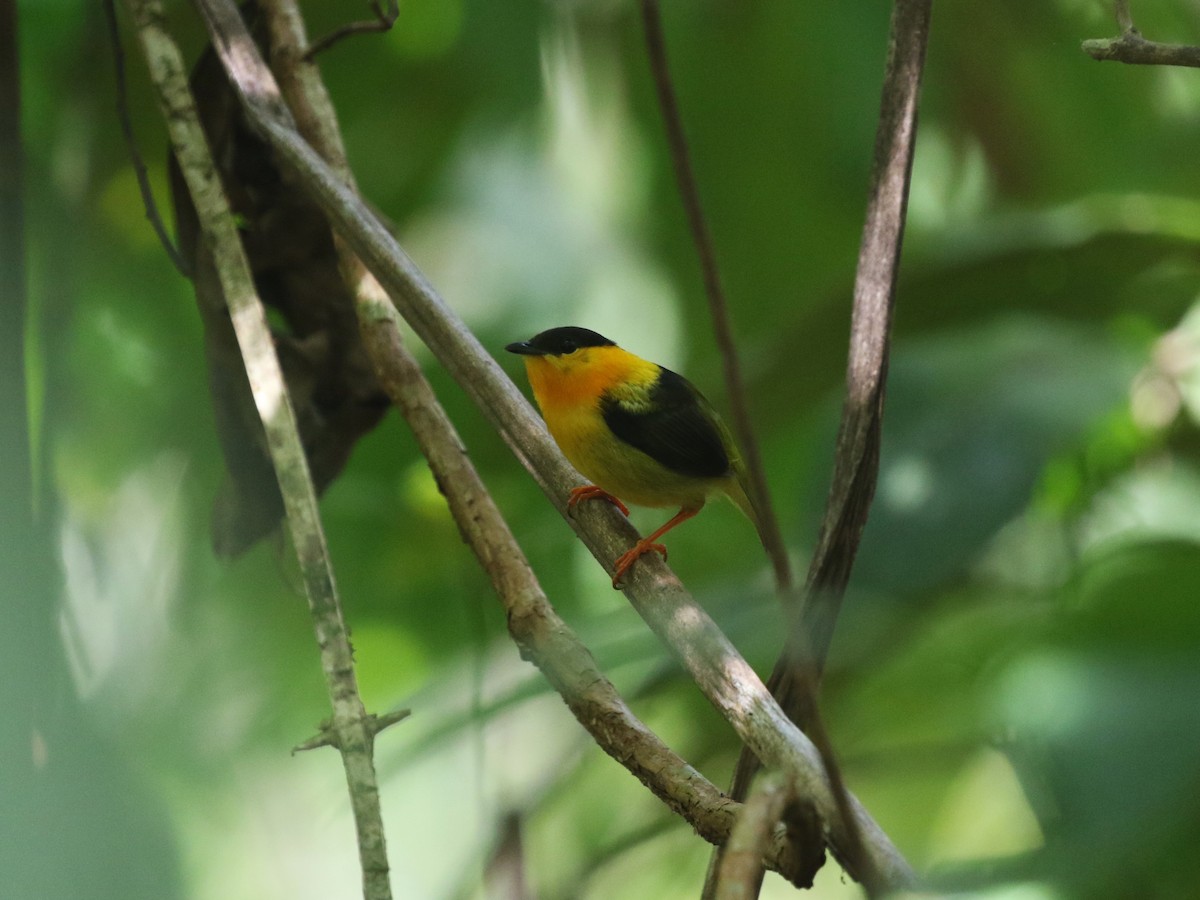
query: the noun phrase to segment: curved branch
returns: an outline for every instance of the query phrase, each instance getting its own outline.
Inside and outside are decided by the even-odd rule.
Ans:
[[[319,54],[345,38],[361,34],[386,32],[392,28],[399,16],[398,0],[386,0],[386,9],[380,0],[371,0],[369,5],[376,18],[369,20],[356,21],[341,26],[312,44],[302,55],[306,61],[311,61]]]
[[[358,197],[345,186],[296,132],[290,117],[231,0],[199,0],[216,48],[240,93],[250,121],[317,202],[385,289],[410,325],[482,411],[597,558],[611,573],[612,561],[636,539],[636,532],[620,513],[597,504],[573,518],[565,516],[568,490],[580,483],[524,397]],[[791,723],[753,671],[660,559],[648,560],[629,577],[625,594],[652,629],[666,642],[710,700],[766,765],[780,768],[796,779],[800,793],[811,800],[831,827],[830,842],[835,851],[849,844],[814,746]],[[872,865],[889,886],[909,885],[916,879],[907,862],[861,805],[854,802],[854,817],[862,831]]]
[[[337,244],[341,268],[354,292],[364,341],[380,382],[410,426],[463,535],[489,577],[505,609],[510,633],[524,656],[538,666],[595,741],[710,842],[724,841],[740,809],[636,718],[588,652],[547,601],[520,548],[470,460],[457,433],[413,356],[402,343],[398,313],[358,258],[339,237]],[[269,32],[273,67],[279,77],[281,90],[302,132],[345,184],[353,185],[333,105],[315,67],[303,52],[306,41],[303,19],[293,0],[261,0]],[[781,831],[772,835],[763,855],[767,865],[798,886],[808,885],[808,869],[794,835]]]

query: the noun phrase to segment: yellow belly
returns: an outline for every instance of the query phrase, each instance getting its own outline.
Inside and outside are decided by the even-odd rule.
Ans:
[[[728,492],[737,482],[731,476],[709,479],[685,476],[668,469],[643,452],[618,439],[605,424],[599,405],[606,388],[621,384],[634,397],[640,392],[646,397],[659,376],[659,367],[615,347],[584,348],[567,357],[525,356],[525,363],[532,387],[548,429],[565,456],[580,473],[602,489],[628,503],[652,508],[681,507],[699,509],[711,493],[719,489]],[[731,493],[743,496],[739,487]]]
[[[703,479],[681,475],[672,471],[641,451],[619,440],[607,427],[597,412],[552,417],[548,424],[552,436],[566,457],[579,472],[602,489],[630,504],[654,508],[681,507],[700,509],[709,494],[722,488],[725,479]]]

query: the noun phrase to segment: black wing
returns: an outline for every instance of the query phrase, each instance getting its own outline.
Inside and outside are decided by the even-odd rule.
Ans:
[[[683,377],[667,369],[661,369],[659,380],[651,390],[644,410],[625,403],[608,393],[601,399],[601,412],[606,423],[617,437],[648,455],[667,468],[686,476],[712,478],[724,476],[730,472],[731,464],[715,414],[697,390]]]

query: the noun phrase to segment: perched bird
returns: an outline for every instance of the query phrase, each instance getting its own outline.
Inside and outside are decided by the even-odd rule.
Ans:
[[[561,327],[547,330],[526,341],[509,344],[505,350],[523,356],[532,389],[550,433],[568,460],[593,484],[573,490],[567,507],[589,498],[607,499],[628,515],[626,503],[654,508],[679,507],[677,514],[615,561],[614,588],[637,558],[652,550],[667,556],[666,548],[657,541],[668,531],[700,512],[711,493],[724,492],[757,527],[758,518],[747,493],[743,466],[727,429],[703,395],[681,375],[626,351],[598,333],[579,327]]]

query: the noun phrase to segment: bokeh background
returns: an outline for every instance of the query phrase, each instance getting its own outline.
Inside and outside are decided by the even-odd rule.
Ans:
[[[1117,31],[1107,4],[1091,0],[935,4],[899,297],[879,488],[825,683],[825,712],[850,785],[916,866],[942,890],[1021,898],[1194,896],[1200,862],[1200,307],[1200,72],[1093,63],[1078,42]],[[38,774],[0,803],[3,897],[309,900],[356,897],[359,883],[341,767],[332,751],[289,755],[328,712],[316,651],[290,550],[271,540],[231,565],[209,551],[207,518],[222,474],[191,287],[172,270],[148,226],[116,121],[112,56],[99,3],[26,0],[19,5],[30,317],[25,340],[34,497],[45,560],[6,601],[10,687],[34,717],[4,714],[5,744]],[[343,43],[321,58],[362,190],[396,225],[403,245],[489,348],[558,324],[583,324],[686,374],[722,408],[727,407],[695,262],[664,150],[635,5],[627,0],[404,0],[393,32]],[[369,709],[414,709],[377,747],[394,887],[398,898],[480,897],[487,860],[514,815],[521,822],[528,878],[542,898],[697,897],[709,849],[593,744],[506,637],[502,612],[460,538],[404,425],[394,413],[362,443],[322,507]],[[664,13],[674,75],[729,294],[776,502],[799,566],[807,560],[827,488],[889,13],[886,2],[667,2]],[[726,783],[738,749],[732,733],[667,657],[465,397],[425,354],[429,374],[554,603],[584,638],[642,718],[716,783]],[[671,536],[672,564],[746,655],[768,670],[781,634],[764,560],[751,529],[729,505],[716,505]],[[167,205],[163,128],[124,16],[133,123],[161,203]],[[1135,3],[1135,21],[1153,39],[1200,44],[1200,8],[1194,0]],[[205,41],[190,4],[168,3],[170,23],[193,60]],[[318,0],[304,4],[313,35],[366,9]],[[830,862],[813,896],[854,898],[860,891]],[[769,875],[764,896],[790,896],[790,887]]]

